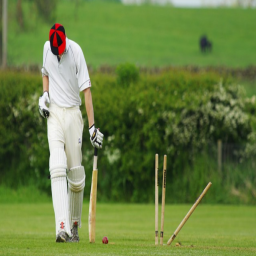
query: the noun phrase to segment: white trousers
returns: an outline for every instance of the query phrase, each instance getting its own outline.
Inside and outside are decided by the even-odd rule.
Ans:
[[[67,108],[58,107],[57,105],[51,104],[49,108],[50,114],[49,118],[47,120],[48,138],[49,147],[50,149],[50,154],[54,148],[64,147],[67,159],[67,168],[70,169],[74,167],[80,166],[82,161],[82,151],[81,153],[82,142],[83,126],[84,126],[82,117],[81,112],[78,106],[77,107]]]
[[[72,219],[80,226],[83,200],[83,191],[85,179],[84,169],[81,165],[82,159],[82,154],[81,150],[82,146],[83,122],[82,116],[79,107],[66,108],[58,107],[57,105],[51,104],[49,108],[50,114],[49,118],[47,120],[48,140],[50,152],[50,164],[51,182],[53,205],[55,214],[56,232],[56,236],[60,231],[64,231],[71,235],[71,231]],[[67,190],[67,176],[66,171],[69,172],[69,186]],[[80,179],[82,183],[80,185]]]

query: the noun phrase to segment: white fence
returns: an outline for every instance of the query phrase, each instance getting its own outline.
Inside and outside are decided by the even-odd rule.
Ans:
[[[137,5],[143,4],[147,4],[168,5],[172,5],[176,7],[218,7],[222,6],[233,7],[239,6],[246,7],[256,7],[256,0],[121,0],[123,4],[139,4]]]

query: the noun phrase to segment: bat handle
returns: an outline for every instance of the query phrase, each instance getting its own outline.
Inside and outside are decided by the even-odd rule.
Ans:
[[[98,154],[98,150],[96,147],[94,150],[94,155],[93,166],[93,170],[96,170],[97,168],[97,162]]]

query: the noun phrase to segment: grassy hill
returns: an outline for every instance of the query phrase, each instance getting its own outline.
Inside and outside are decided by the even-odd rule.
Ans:
[[[255,23],[256,9],[229,9],[225,8],[209,9],[178,9],[169,6],[165,7],[145,5],[141,6],[125,6],[120,3],[114,2],[84,1],[59,1],[56,22],[62,23],[65,27],[67,36],[80,44],[83,50],[88,65],[95,67],[106,65],[114,65],[125,62],[131,62],[137,65],[150,67],[159,66],[182,66],[186,65],[243,67],[256,64],[256,36]],[[23,7],[25,26],[25,30],[21,32],[16,21],[16,1],[10,0],[9,8],[8,63],[12,65],[42,64],[42,53],[44,42],[48,39],[48,35],[51,24],[43,23],[38,17],[29,1],[23,1]],[[199,37],[205,33],[213,43],[213,53],[202,54],[199,49]]]

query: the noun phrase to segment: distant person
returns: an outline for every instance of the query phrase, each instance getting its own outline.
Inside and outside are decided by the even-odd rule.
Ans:
[[[206,52],[210,52],[212,49],[212,44],[205,35],[200,38],[200,43],[199,41],[201,52],[205,53]]]
[[[84,168],[81,164],[82,158],[81,147],[82,149],[83,121],[80,109],[81,101],[79,93],[83,92],[85,99],[85,105],[88,119],[90,140],[93,146],[97,148],[102,148],[103,139],[103,135],[99,130],[95,128],[92,97],[90,88],[91,84],[89,75],[85,59],[82,50],[78,44],[66,37],[65,30],[62,25],[57,23],[50,29],[49,36],[49,40],[44,44],[43,55],[42,79],[43,81],[43,94],[39,99],[39,111],[42,116],[47,119],[48,140],[50,153],[49,165],[50,171],[53,206],[55,214],[56,232],[56,242],[79,242],[78,229],[81,225],[81,219],[85,181],[86,178]],[[49,108],[45,105],[49,103]]]

